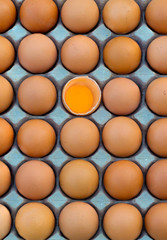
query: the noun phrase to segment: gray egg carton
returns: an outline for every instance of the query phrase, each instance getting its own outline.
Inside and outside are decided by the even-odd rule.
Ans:
[[[60,56],[60,49],[65,40],[74,35],[63,26],[59,15],[59,21],[55,28],[47,34],[56,44],[58,51],[58,61],[52,70],[43,75],[51,80],[57,88],[58,96],[58,100],[55,106],[51,112],[43,116],[38,117],[27,114],[19,107],[17,97],[17,91],[19,86],[23,80],[32,75],[20,66],[17,56],[13,66],[6,72],[2,75],[8,79],[12,83],[15,93],[15,99],[10,109],[0,116],[10,122],[14,128],[15,132],[15,141],[11,150],[1,158],[11,169],[13,179],[11,188],[4,196],[0,198],[0,202],[8,207],[11,212],[13,220],[12,230],[5,239],[10,240],[21,239],[15,230],[14,223],[15,216],[19,208],[26,203],[31,201],[24,198],[17,192],[14,181],[14,176],[18,167],[27,160],[31,160],[32,158],[25,156],[19,149],[16,143],[16,136],[19,128],[26,120],[37,118],[46,120],[53,126],[57,134],[57,142],[52,152],[41,160],[48,163],[55,171],[57,180],[55,188],[52,194],[40,202],[49,206],[54,212],[56,219],[56,226],[50,240],[60,240],[65,239],[60,232],[58,225],[58,217],[61,209],[68,203],[75,200],[71,199],[62,192],[59,185],[59,173],[63,165],[74,158],[65,153],[61,147],[60,142],[60,131],[63,125],[70,119],[75,117],[65,110],[61,101],[61,92],[64,85],[68,80],[76,76],[65,69],[61,63]],[[151,70],[146,61],[146,50],[149,44],[158,34],[154,33],[147,25],[145,21],[144,12],[149,0],[137,1],[142,11],[141,21],[137,29],[126,36],[130,37],[137,41],[141,47],[142,51],[142,61],[138,69],[133,73],[123,76],[131,78],[140,88],[142,95],[142,100],[138,109],[132,114],[128,116],[133,119],[138,123],[142,130],[143,136],[143,140],[142,145],[137,153],[127,159],[133,161],[139,165],[145,176],[148,169],[151,164],[159,159],[149,150],[145,140],[147,130],[150,124],[159,117],[149,110],[145,102],[145,91],[149,83],[160,75]],[[100,145],[95,153],[90,156],[86,159],[91,161],[96,167],[99,173],[100,179],[100,183],[98,189],[94,195],[84,201],[90,203],[97,211],[99,215],[99,228],[93,239],[98,240],[103,240],[108,239],[102,227],[102,222],[104,214],[109,207],[114,204],[119,202],[110,197],[105,191],[102,185],[102,180],[104,172],[108,165],[114,161],[120,159],[113,156],[106,151],[101,140]],[[102,57],[103,48],[108,41],[112,38],[118,36],[105,27],[102,20],[102,14],[100,14],[100,19],[95,29],[94,29],[86,35],[95,40],[99,47],[100,51],[100,60],[95,69],[87,75],[96,80],[102,89],[107,82],[113,78],[120,77],[105,67]],[[138,208],[144,217],[147,210],[154,204],[160,201],[152,196],[144,185],[139,195],[133,199],[125,202],[132,204]],[[115,116],[110,113],[101,102],[101,104],[97,111],[86,117],[95,123],[99,129],[101,135],[103,127],[108,120]],[[8,31],[2,35],[8,38],[13,44],[16,50],[21,40],[30,33],[24,29],[17,18],[16,24]],[[143,230],[138,240],[147,240],[151,239],[147,234],[143,226]],[[101,12],[107,0],[96,0]],[[13,0],[17,8],[17,12],[19,12],[19,8],[23,0]],[[59,8],[59,12],[65,0],[55,0]]]

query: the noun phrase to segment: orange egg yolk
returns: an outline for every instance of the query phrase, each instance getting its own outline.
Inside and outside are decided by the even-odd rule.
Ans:
[[[66,103],[71,110],[76,113],[86,113],[91,110],[91,109],[93,105],[93,95],[91,91],[87,86],[83,85],[74,85],[70,87],[66,90],[65,99]]]

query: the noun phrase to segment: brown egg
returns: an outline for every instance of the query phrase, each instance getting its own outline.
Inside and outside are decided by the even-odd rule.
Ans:
[[[68,162],[62,169],[59,176],[60,186],[65,193],[72,198],[78,199],[82,199],[90,197],[96,190],[98,186],[99,181],[99,177],[98,172],[94,166],[89,162],[85,160],[75,160]]]
[[[0,227],[0,239],[4,239],[8,234],[10,231],[12,222],[11,215],[9,211],[4,205],[0,204],[0,224],[1,222]]]
[[[0,64],[1,62],[0,67],[0,73],[2,73],[10,68],[14,61],[15,57],[15,51],[13,46],[11,42],[6,38],[2,36],[0,36]]]
[[[51,69],[55,63],[57,59],[57,51],[56,47],[54,43],[50,38],[45,35],[37,33],[38,34],[32,34],[25,37],[21,42],[18,48],[18,55],[20,64],[28,71],[34,73],[43,73]]]
[[[46,163],[39,160],[31,160],[21,165],[17,171],[15,178],[16,187],[19,192],[25,197],[32,200],[38,200],[42,199],[46,197],[53,191],[55,184],[55,175],[53,169],[47,164]]]
[[[31,76],[23,81],[20,86],[18,90],[18,98],[19,104],[22,108],[24,110],[30,114],[35,115],[41,115],[45,114],[51,110],[54,106],[56,102],[57,96],[56,88],[55,87],[53,83],[48,79],[44,77],[40,76]]]
[[[0,162],[0,196],[4,195],[8,190],[11,184],[11,174],[9,169],[7,165],[1,161]],[[0,238],[1,240],[1,236]]]
[[[97,5],[95,1],[93,0],[67,0],[64,4],[61,11],[61,18],[63,23],[67,28],[73,32],[78,33],[84,33],[88,32],[93,29],[96,25],[99,19],[99,10]]]
[[[16,20],[16,8],[13,2],[14,1],[8,0],[0,0],[0,7],[1,5],[0,10],[0,33],[2,33],[10,29],[15,22]]]
[[[83,118],[74,118],[67,122],[63,127],[60,134],[60,138],[61,144],[64,150],[69,154],[75,157],[86,157],[90,155],[95,152],[95,151],[98,147],[100,139],[100,136],[99,131],[95,124],[91,121],[87,119]]]
[[[99,50],[97,44],[90,38],[86,36],[82,35],[76,35],[66,40],[62,47],[61,52],[61,60],[63,65],[70,71],[77,74],[84,74],[89,72],[93,70],[97,64],[99,59]]]
[[[145,219],[145,227],[148,234],[155,240],[166,240],[167,238],[167,203],[159,203],[150,208],[146,214]]]
[[[165,0],[152,0],[148,5],[146,9],[145,16],[147,24],[155,31],[161,34],[167,34],[167,1]]]
[[[19,209],[16,215],[15,222],[15,226],[18,233],[23,239],[28,240],[44,240],[48,238],[52,233],[55,227],[55,218],[53,213],[50,208],[43,204],[38,202],[32,202],[24,205]]]
[[[130,114],[136,110],[140,103],[141,97],[140,89],[139,88],[136,83],[131,80],[127,78],[115,78],[108,82],[104,88],[103,93],[103,101],[106,108],[111,112],[117,115],[126,115]]]
[[[62,95],[62,101],[66,109],[71,113],[75,115],[83,115],[81,116],[87,115],[92,113],[99,107],[101,100],[101,90],[99,86],[96,81],[86,76],[82,76],[71,79],[67,82],[63,88]]]
[[[154,196],[160,199],[167,200],[167,190],[166,192],[167,186],[167,159],[162,159],[164,160],[159,160],[150,167],[147,173],[146,178],[146,183],[149,190]]]
[[[158,78],[151,82],[148,87],[146,91],[146,101],[148,106],[151,110],[157,114],[165,116],[167,116],[167,78],[165,77],[161,77],[163,78]]]
[[[157,155],[161,157],[167,157],[167,123],[167,119],[165,118],[161,118],[163,119],[159,119],[152,123],[148,129],[147,134],[147,143],[150,149]]]
[[[141,214],[137,208],[132,205],[124,203],[120,203],[112,206],[108,209],[104,217],[103,223],[103,227],[105,232],[110,239],[115,240],[135,240],[141,234],[143,222]]]
[[[103,12],[103,20],[107,27],[112,31],[119,34],[125,34],[130,32],[134,30],[138,25],[140,21],[141,14],[139,5],[133,0],[109,0],[104,7]]]
[[[1,76],[0,77],[0,113],[1,113],[7,110],[11,104],[12,103],[14,94],[13,89],[9,81],[6,81],[8,80]]]
[[[153,40],[150,44],[147,49],[147,60],[150,65],[153,69],[161,74],[167,74],[167,64],[166,66],[167,58],[167,36],[162,36]]]
[[[141,59],[141,50],[137,42],[132,39],[128,37],[120,36],[122,37],[116,37],[110,40],[105,46],[103,52],[103,58],[104,62],[109,69],[114,72],[118,74],[127,74],[133,72],[139,66]]]
[[[133,198],[138,195],[142,188],[143,184],[143,175],[141,169],[134,163],[128,160],[121,160],[113,163],[109,166],[105,172],[103,181],[104,185],[105,188],[109,195],[114,198],[120,200],[128,200]]]
[[[49,31],[56,25],[58,18],[58,9],[56,3],[52,0],[25,0],[21,6],[20,11],[20,20],[22,24],[25,28],[31,32],[37,32],[44,33]]]
[[[137,123],[133,120],[127,117],[115,117],[108,121],[106,125],[104,126],[102,134],[103,143],[106,149],[112,154],[119,157],[127,157],[132,155],[137,152],[142,142],[142,133],[140,128]]]
[[[72,240],[87,240],[92,239],[92,238],[95,234],[98,228],[99,221],[98,219],[98,215],[94,208],[90,205],[86,203],[82,202],[72,202],[64,207],[60,214],[59,219],[59,226],[61,231],[66,238]]]
[[[4,119],[0,118],[0,156],[8,152],[12,146],[14,141],[14,131],[11,125]]]
[[[47,122],[43,120],[39,119],[33,119],[24,123],[20,128],[17,135],[17,142],[18,146],[23,153],[31,157],[42,157],[50,153],[54,147],[55,146],[56,138],[56,134],[53,127]]]

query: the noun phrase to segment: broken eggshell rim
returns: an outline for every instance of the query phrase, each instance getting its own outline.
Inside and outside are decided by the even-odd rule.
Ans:
[[[89,115],[95,111],[99,106],[100,105],[102,96],[100,87],[97,82],[93,79],[87,76],[78,76],[76,77],[71,79],[64,85],[62,93],[62,101],[64,106],[68,111],[74,115],[79,116],[84,116]],[[65,95],[69,85],[70,85],[72,81],[77,80],[77,78],[79,83],[81,79],[84,79],[88,81],[86,82],[91,81],[92,85],[94,85],[94,88],[96,88],[98,92],[98,95],[96,103],[93,104],[92,108],[88,111],[84,113],[77,113],[72,110],[71,109],[66,102],[65,97]],[[93,89],[87,85],[82,83],[82,84],[88,86],[90,90]],[[92,94],[94,95],[94,94],[91,90]],[[94,96],[93,97],[94,99]]]

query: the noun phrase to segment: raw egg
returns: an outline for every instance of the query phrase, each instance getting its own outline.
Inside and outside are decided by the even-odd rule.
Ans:
[[[139,5],[133,0],[109,0],[104,7],[103,12],[103,20],[107,27],[112,31],[118,34],[125,34],[130,32],[134,30],[138,25],[140,21],[141,14]]]
[[[143,223],[142,216],[138,209],[132,205],[124,203],[120,203],[114,205],[109,208],[104,216],[103,223],[103,227],[105,232],[110,239],[115,240],[133,240],[137,239],[141,232]]]
[[[115,117],[108,121],[106,125],[105,125],[103,129],[102,136],[103,143],[106,149],[112,154],[118,157],[127,157],[132,155],[137,152],[138,148],[139,149],[142,142],[142,133],[140,128],[136,122],[130,118],[126,117]]]
[[[167,238],[167,203],[159,203],[150,208],[146,214],[145,219],[145,227],[147,232],[151,237],[152,239],[157,240],[166,240]]]
[[[164,160],[159,160],[150,167],[147,173],[146,178],[146,183],[149,190],[154,196],[160,199],[167,200],[167,190],[166,192],[167,186],[167,159],[162,159]]]
[[[84,202],[72,202],[64,207],[59,216],[59,226],[61,231],[66,238],[72,240],[87,240],[92,239],[92,238],[95,234],[98,228],[99,221],[98,219],[98,215],[95,209],[90,205]]]
[[[146,91],[146,101],[148,106],[151,110],[157,114],[165,116],[167,116],[167,79],[166,77],[163,77],[156,79],[150,83]]]
[[[36,34],[32,34],[25,37],[21,42],[18,48],[18,56],[20,64],[28,71],[34,73],[43,73],[51,69],[55,63],[57,59],[57,51],[56,47],[54,43],[50,38],[43,34],[37,33]]]
[[[140,89],[139,88],[136,83],[131,80],[127,78],[115,78],[108,82],[105,86],[103,92],[103,101],[106,108],[111,112],[117,115],[126,115],[130,114],[136,110],[140,103],[141,97]]]
[[[42,76],[31,76],[23,81],[20,86],[18,90],[18,98],[19,104],[22,108],[24,110],[30,114],[35,115],[41,115],[45,114],[51,110],[54,106],[56,102],[57,96],[57,94],[56,89],[53,83],[48,79]]]
[[[150,1],[146,9],[145,14],[146,21],[149,26],[155,31],[158,33],[163,34],[167,34],[167,0],[153,0],[151,1]]]
[[[48,238],[52,233],[55,227],[55,218],[53,213],[51,209],[45,205],[41,203],[37,202],[32,202],[24,205],[19,209],[16,215],[15,220],[15,226],[18,233],[23,239],[28,240],[44,240]]]
[[[15,59],[15,51],[13,46],[11,42],[6,38],[2,36],[0,36],[0,54],[1,52],[0,57],[0,73],[2,73],[10,68],[13,63]],[[1,0],[0,3],[1,5]]]
[[[12,222],[11,215],[9,211],[4,205],[0,204],[0,224],[1,222],[0,227],[0,239],[4,239],[8,234],[10,231]]]
[[[12,103],[14,94],[13,89],[9,81],[3,77],[1,75],[0,78],[0,113],[2,113],[8,109],[11,104]]]
[[[147,134],[147,143],[150,149],[157,155],[161,157],[167,157],[167,123],[167,119],[165,118],[161,118],[163,119],[159,119],[152,123],[148,129]]]
[[[61,60],[63,65],[70,71],[77,74],[84,74],[89,72],[93,70],[97,64],[99,59],[99,50],[97,44],[90,38],[86,36],[82,35],[76,35],[66,40],[62,47],[61,52]]]
[[[4,119],[0,118],[0,156],[8,152],[12,146],[14,141],[14,131],[12,126]]]
[[[25,28],[31,32],[38,33],[36,32],[44,33],[49,31],[56,25],[58,18],[58,9],[56,3],[52,0],[25,0],[22,4],[20,8],[20,20],[22,24]]]
[[[138,195],[142,188],[144,179],[143,180],[143,175],[141,169],[134,163],[128,160],[121,160],[113,163],[106,169],[103,180],[104,186],[109,195],[114,198],[120,200],[128,200],[133,198]]]
[[[74,118],[67,122],[62,128],[60,135],[60,141],[63,148],[66,152],[72,156],[77,157],[86,157],[90,155],[95,152],[95,151],[98,147],[100,139],[100,136],[99,131],[95,124],[91,121],[87,119],[83,118]]]
[[[0,33],[2,33],[10,29],[15,22],[16,20],[16,8],[13,2],[14,1],[8,0],[0,0],[0,7],[1,5],[0,10]]]
[[[50,153],[54,147],[55,146],[56,138],[56,134],[53,127],[47,122],[43,120],[39,119],[33,119],[24,123],[19,129],[17,136],[17,142],[18,146],[23,153],[31,157],[42,157]]]
[[[85,76],[86,77],[77,77],[73,79],[72,79],[66,83],[63,89],[62,96],[62,100],[65,107],[69,112],[75,115],[87,115],[92,113],[97,109],[100,104],[101,100],[101,92],[100,88],[96,82],[92,79],[89,78]]]
[[[61,11],[61,18],[63,23],[67,28],[73,32],[78,33],[84,33],[88,32],[94,28],[97,23],[99,19],[99,10],[97,5],[95,1],[93,0],[67,0],[64,4]]]
[[[5,194],[8,190],[11,184],[11,174],[9,169],[7,165],[1,161],[0,162],[0,197]],[[1,212],[0,214],[1,216]]]
[[[167,36],[161,36],[153,40],[150,44],[147,49],[147,60],[150,65],[153,69],[154,70],[161,74],[167,74],[167,64],[166,66],[167,58]]]
[[[32,200],[38,200],[42,199],[46,197],[53,191],[55,184],[55,175],[53,169],[47,164],[46,163],[39,160],[31,160],[21,165],[17,171],[15,178],[16,187],[19,192],[25,197]]]
[[[99,177],[98,172],[94,166],[89,162],[85,160],[74,160],[69,162],[61,169],[60,176],[59,175],[60,186],[65,193],[72,198],[78,199],[82,199],[87,198],[93,194],[96,190],[98,186],[99,181]]]
[[[130,38],[128,37],[122,36],[120,37],[116,37],[110,40],[105,46],[103,52],[103,59],[106,66],[112,71],[118,74],[127,74],[133,72],[139,65],[141,61],[141,50],[137,42]]]

